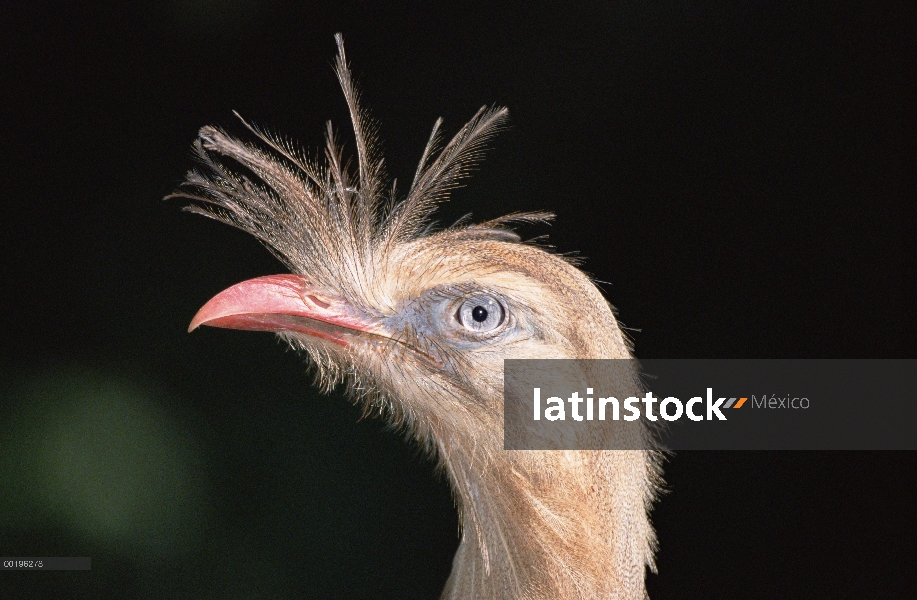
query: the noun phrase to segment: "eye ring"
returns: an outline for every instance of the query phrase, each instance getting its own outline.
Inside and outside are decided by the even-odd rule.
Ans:
[[[466,329],[475,333],[490,333],[499,328],[506,321],[506,312],[502,304],[491,296],[482,295],[466,299],[459,307],[455,315],[459,323]]]

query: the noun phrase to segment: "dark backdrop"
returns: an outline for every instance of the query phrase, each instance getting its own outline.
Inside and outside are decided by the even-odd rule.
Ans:
[[[579,251],[629,328],[640,357],[915,357],[914,258],[914,58],[906,6],[787,3],[614,2],[509,8],[257,1],[174,0],[163,3],[27,3],[4,10],[2,49],[2,310],[0,314],[0,556],[92,556],[92,572],[0,574],[1,597],[435,598],[445,581],[459,537],[447,484],[411,446],[336,395],[317,395],[301,359],[267,336],[209,329],[186,335],[190,317],[213,293],[243,279],[281,270],[270,254],[242,232],[181,212],[181,202],[162,202],[192,165],[189,146],[202,124],[217,124],[242,132],[230,111],[317,148],[327,118],[347,132],[346,110],[331,69],[334,33],[341,30],[367,106],[379,124],[389,171],[408,181],[436,116],[453,132],[484,103],[508,105],[513,125],[494,142],[483,167],[440,213],[446,225],[469,211],[482,220],[518,210],[551,209],[559,214],[555,226],[523,228],[526,238],[548,233],[560,252]],[[912,595],[914,453],[701,453],[683,452],[667,462],[667,492],[653,513],[660,539],[659,574],[648,578],[652,598],[898,598]]]

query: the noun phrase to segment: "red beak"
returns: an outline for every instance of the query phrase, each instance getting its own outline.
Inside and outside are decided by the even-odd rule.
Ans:
[[[260,277],[239,283],[217,294],[200,309],[189,324],[189,333],[201,325],[225,328],[255,331],[284,332],[295,332],[329,340],[345,347],[351,339],[362,333],[372,333],[375,324],[363,317],[349,304],[320,294],[304,276],[288,274]]]

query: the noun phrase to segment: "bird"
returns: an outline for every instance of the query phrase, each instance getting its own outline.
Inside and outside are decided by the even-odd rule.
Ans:
[[[363,410],[402,428],[444,468],[459,512],[461,538],[442,599],[645,599],[647,570],[655,571],[656,540],[649,513],[661,487],[661,454],[654,450],[505,450],[503,442],[503,366],[506,359],[631,359],[633,348],[604,295],[574,261],[535,241],[523,242],[512,226],[549,221],[554,215],[540,211],[517,213],[476,224],[466,220],[437,230],[430,216],[479,164],[488,141],[507,125],[507,109],[483,106],[447,143],[442,140],[442,119],[436,120],[409,189],[402,197],[388,179],[378,152],[377,127],[363,110],[339,33],[335,69],[352,121],[356,162],[346,161],[334,128],[328,122],[324,153],[311,158],[295,144],[241,119],[251,139],[246,142],[212,125],[202,128],[193,146],[198,164],[172,196],[191,200],[185,209],[242,229],[260,240],[290,272],[243,281],[215,295],[193,317],[188,332],[203,326],[271,332],[305,355],[316,374],[316,384],[326,392],[341,384]]]

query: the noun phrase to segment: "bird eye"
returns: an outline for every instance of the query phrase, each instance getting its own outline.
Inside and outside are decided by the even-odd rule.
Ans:
[[[487,296],[481,296],[465,300],[456,314],[456,318],[466,329],[478,333],[484,333],[492,331],[503,323],[505,316],[505,312],[502,305],[494,298]]]

